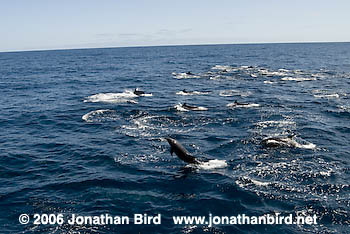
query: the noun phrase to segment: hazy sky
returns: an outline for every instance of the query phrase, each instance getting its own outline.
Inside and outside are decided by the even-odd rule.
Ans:
[[[179,0],[55,0],[0,0],[0,51],[101,47],[194,44],[247,43],[276,42],[350,41],[350,0],[344,0]]]

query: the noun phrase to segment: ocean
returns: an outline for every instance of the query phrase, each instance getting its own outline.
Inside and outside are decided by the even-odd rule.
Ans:
[[[1,112],[0,117],[0,225],[1,233],[349,233],[350,215],[350,124],[350,43],[292,43],[288,44],[257,44],[143,47],[39,51],[0,53]],[[318,221],[313,223],[251,224],[224,223],[217,220],[228,217],[232,220],[239,215],[257,217],[269,215],[290,216],[312,216]],[[201,165],[189,165],[170,153],[170,147],[165,137],[174,138],[199,160],[208,162]],[[84,217],[107,215],[114,217],[129,217],[129,224],[93,223],[67,223],[72,214]],[[176,224],[173,218],[178,216],[192,216],[215,217],[214,222]],[[143,217],[160,216],[160,220],[148,220],[135,224],[135,213]],[[134,95],[136,88],[145,94]],[[278,144],[262,144],[269,141]]]

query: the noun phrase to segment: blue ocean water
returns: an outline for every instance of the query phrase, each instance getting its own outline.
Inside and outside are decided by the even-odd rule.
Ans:
[[[350,215],[350,170],[349,147],[350,129],[350,43],[312,43],[307,44],[266,44],[187,46],[92,49],[0,53],[0,86],[1,90],[0,139],[0,225],[1,233],[317,233],[349,233]],[[311,225],[178,225],[173,224],[172,216],[178,215],[187,216],[231,216],[242,214],[257,216],[277,213],[286,214],[316,215],[319,223]],[[106,214],[132,217],[136,213],[152,215],[161,214],[163,223],[155,225],[34,225],[32,217],[35,213],[44,214],[77,214],[86,216]],[[197,158],[225,160],[227,167],[190,167],[170,153],[168,144],[164,137],[174,137]],[[260,142],[268,137],[284,137],[295,133],[292,147],[264,147]],[[203,107],[202,111],[191,111],[181,108],[182,103]],[[28,214],[32,218],[29,224],[19,224],[19,214]],[[138,96],[132,93],[136,87],[150,95]],[[236,105],[235,101],[249,105]]]

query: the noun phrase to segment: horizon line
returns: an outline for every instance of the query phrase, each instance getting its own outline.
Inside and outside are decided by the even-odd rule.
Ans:
[[[35,52],[54,51],[75,50],[101,49],[105,49],[126,48],[136,48],[157,47],[166,47],[187,46],[206,46],[227,45],[254,45],[275,44],[318,44],[339,43],[350,43],[350,41],[309,41],[301,42],[303,41],[295,42],[291,41],[293,42],[247,42],[225,43],[211,43],[189,44],[176,44],[154,45],[141,45],[121,46],[117,46],[95,47],[86,47],[66,48],[62,48],[42,49],[14,50],[4,51],[0,51],[0,53],[9,53],[30,52]]]

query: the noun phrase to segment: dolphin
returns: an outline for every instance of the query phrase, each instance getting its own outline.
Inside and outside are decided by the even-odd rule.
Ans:
[[[188,105],[187,103],[185,103],[181,105],[181,107],[187,110],[196,111],[204,111],[209,110],[205,107],[197,106]]]
[[[182,103],[182,107],[188,110],[193,110],[199,108],[196,106],[192,106],[187,104],[187,103],[184,103],[183,105]]]
[[[164,138],[167,140],[171,148],[170,149],[171,156],[175,152],[176,155],[182,160],[187,163],[193,164],[197,164],[201,163],[194,157],[176,140],[172,138],[168,137]]]
[[[248,103],[241,103],[236,100],[235,101],[233,105],[234,106],[246,106],[251,104]]]
[[[292,134],[285,137],[270,137],[264,138],[261,142],[262,145],[266,147],[296,147],[297,144],[293,138],[296,135]]]
[[[135,88],[134,93],[134,94],[138,96],[146,94],[145,93],[145,92],[140,90],[137,88]]]

